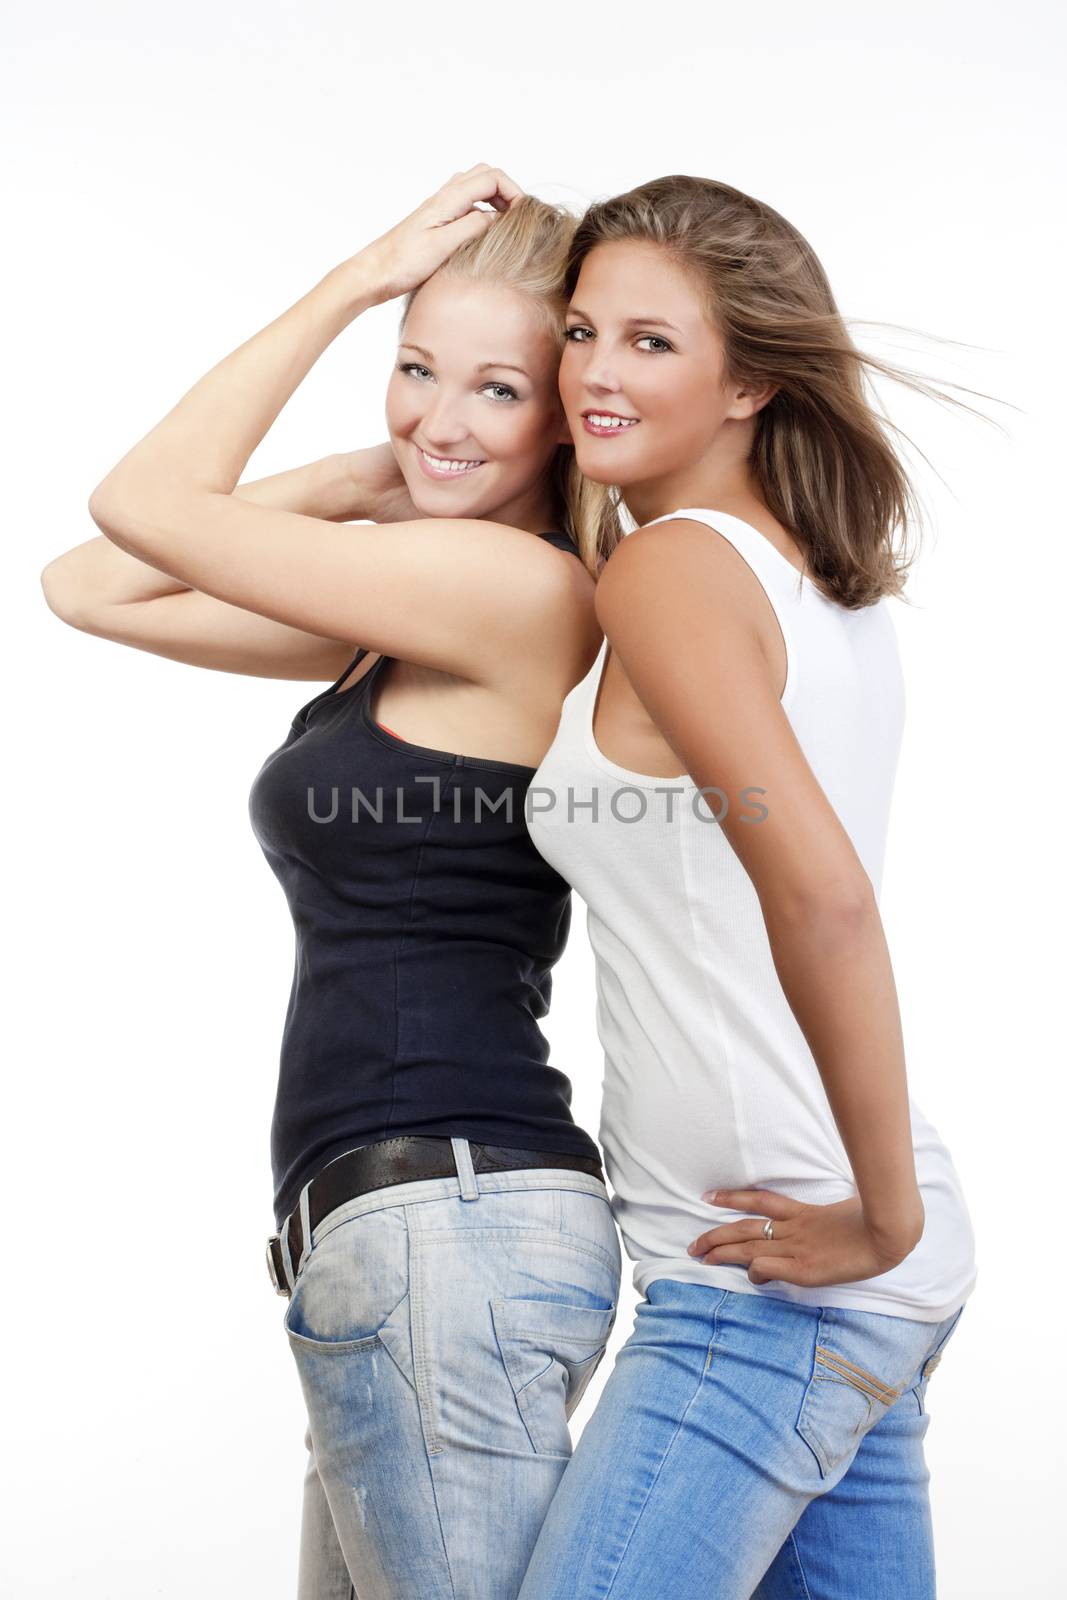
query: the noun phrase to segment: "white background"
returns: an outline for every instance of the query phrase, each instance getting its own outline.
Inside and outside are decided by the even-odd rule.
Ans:
[[[488,159],[530,191],[576,206],[670,171],[717,176],[768,201],[798,225],[821,255],[845,314],[919,328],[981,349],[910,342],[915,366],[998,395],[1020,409],[986,406],[1007,432],[890,391],[893,413],[933,462],[918,469],[933,528],[905,606],[894,606],[908,679],[909,717],[882,897],[906,1027],[912,1093],[953,1150],[979,1235],[980,1284],[931,1389],[929,1450],[942,1596],[949,1600],[1062,1593],[1062,1071],[1061,877],[1063,213],[1063,34],[1051,5],[829,4],[385,7],[380,23],[352,4],[263,0],[161,7],[64,0],[7,24],[4,364],[8,682],[5,888],[8,988],[3,1250],[6,1293],[3,1594],[91,1597],[293,1595],[304,1423],[297,1381],[262,1258],[271,1216],[267,1134],[293,950],[289,914],[247,822],[249,783],[315,685],[259,681],[185,667],[65,629],[44,606],[38,573],[59,552],[95,534],[85,506],[94,483],[205,371],[458,169]],[[314,369],[250,464],[251,477],[379,438],[397,307],[388,305],[348,329]],[[581,905],[548,1025],[555,1061],[574,1077],[576,1116],[596,1131],[601,1066]],[[633,1321],[627,1294],[593,1399]]]

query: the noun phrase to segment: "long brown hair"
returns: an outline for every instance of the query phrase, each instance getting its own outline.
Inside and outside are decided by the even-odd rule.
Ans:
[[[564,276],[578,219],[563,207],[525,194],[509,206],[482,234],[460,246],[435,276],[502,284],[528,296],[556,338],[560,354],[564,346],[564,315],[567,303]],[[577,466],[573,445],[559,445],[549,468],[554,515],[558,528],[574,539],[586,568],[595,576],[621,535],[617,505],[584,477]],[[417,289],[405,296],[400,323],[402,333]]]
[[[796,228],[769,206],[722,182],[675,174],[649,181],[624,194],[590,205],[574,234],[565,279],[568,300],[574,292],[583,259],[598,244],[623,240],[654,241],[695,281],[706,300],[706,313],[723,338],[727,373],[733,382],[749,386],[776,383],[776,394],[758,413],[750,466],[768,509],[797,539],[821,591],[849,608],[862,608],[887,595],[901,595],[914,554],[908,536],[922,528],[918,496],[890,435],[905,437],[878,408],[868,376],[875,371],[930,397],[974,410],[915,374],[859,350],[852,340],[816,253]],[[619,491],[600,485],[603,507],[618,509]]]

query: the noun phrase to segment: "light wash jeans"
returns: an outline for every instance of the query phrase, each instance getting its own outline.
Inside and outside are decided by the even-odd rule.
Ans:
[[[936,1588],[923,1440],[928,1427],[926,1385],[964,1309],[936,1323],[856,1310],[801,1305],[778,1298],[667,1279],[652,1282],[548,1512],[521,1592],[521,1600],[918,1600],[933,1600]]]
[[[566,1168],[545,1168],[474,1174],[467,1139],[455,1139],[457,1174],[376,1189],[333,1210],[314,1231],[284,1318],[310,1417],[298,1594],[307,1600],[513,1600],[572,1448],[567,1422],[603,1355],[617,1311],[622,1255],[606,1189],[598,1178]]]

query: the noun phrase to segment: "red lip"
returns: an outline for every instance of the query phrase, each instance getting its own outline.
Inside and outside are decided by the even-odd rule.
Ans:
[[[613,417],[617,417],[621,420],[632,421],[637,421],[640,419],[624,414],[616,413],[612,411],[600,408],[591,407],[581,412],[582,418],[594,415]]]

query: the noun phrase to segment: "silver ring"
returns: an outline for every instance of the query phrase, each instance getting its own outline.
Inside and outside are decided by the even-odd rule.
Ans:
[[[763,1236],[768,1240],[773,1239],[773,1224],[771,1219],[767,1219],[764,1225],[763,1232]]]

